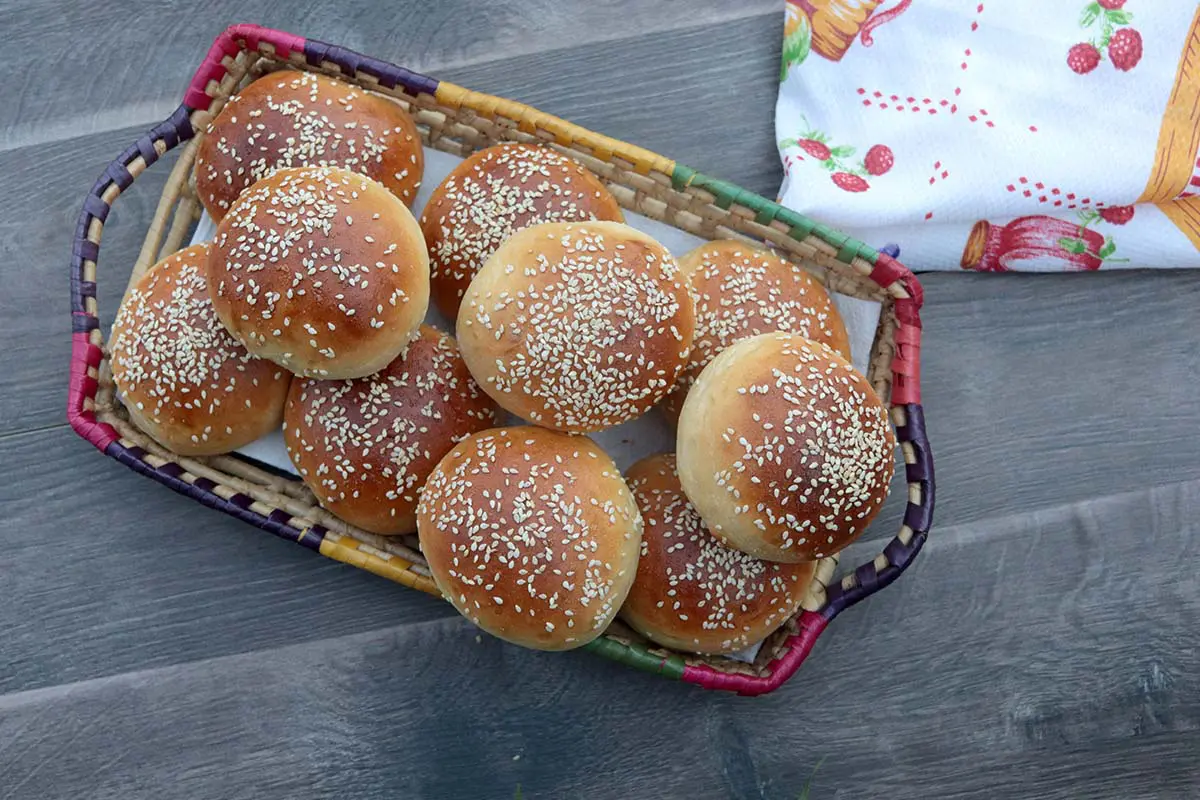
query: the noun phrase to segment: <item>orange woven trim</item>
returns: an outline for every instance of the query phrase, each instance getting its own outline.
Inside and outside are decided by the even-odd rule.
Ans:
[[[474,91],[443,81],[438,86],[436,98],[439,103],[456,109],[465,108],[493,120],[510,120],[516,123],[519,130],[532,135],[549,134],[559,145],[588,148],[598,159],[609,161],[614,157],[629,162],[636,173],[645,174],[655,171],[671,176],[675,168],[675,162],[650,151],[592,132],[549,114],[544,113],[521,103]]]
[[[1197,152],[1200,147],[1200,6],[1198,6],[1187,35],[1179,62],[1175,82],[1164,113],[1154,161],[1146,186],[1136,203],[1161,203],[1172,199],[1185,191],[1192,176]]]
[[[1191,242],[1196,249],[1200,251],[1200,196],[1156,205],[1170,220]]]

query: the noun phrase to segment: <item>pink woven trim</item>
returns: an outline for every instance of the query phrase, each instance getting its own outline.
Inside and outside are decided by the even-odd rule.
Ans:
[[[893,405],[920,404],[920,356],[921,324],[919,312],[923,304],[923,287],[908,268],[887,253],[879,253],[870,278],[884,289],[899,281],[910,297],[905,300],[896,300],[895,309],[898,325],[895,335],[896,349],[891,366],[893,377],[891,400]]]
[[[261,43],[271,44],[279,57],[288,58],[294,51],[303,54],[306,41],[303,37],[253,24],[238,24],[229,27],[217,36],[207,55],[193,77],[185,93],[184,102],[188,107],[199,110],[207,110],[212,100],[205,90],[210,80],[220,80],[227,71],[223,63],[223,58],[236,56],[242,49],[258,49]]]
[[[72,427],[77,433],[103,452],[118,436],[117,432],[108,424],[96,422],[93,412],[84,408],[84,399],[94,399],[98,386],[97,381],[88,374],[89,367],[95,368],[100,364],[102,357],[101,349],[89,341],[87,333],[80,332],[72,334],[72,353],[68,399],[68,419]]]
[[[734,691],[741,695],[754,696],[768,693],[776,689],[791,677],[807,657],[816,641],[828,623],[827,619],[818,612],[804,611],[798,619],[799,632],[787,640],[785,653],[770,664],[766,675],[760,677],[718,671],[707,665],[685,666],[682,680],[710,689]]]

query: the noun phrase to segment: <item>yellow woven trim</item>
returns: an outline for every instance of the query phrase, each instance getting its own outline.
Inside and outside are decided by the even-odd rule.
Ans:
[[[327,531],[318,551],[324,556],[368,571],[372,573],[412,588],[421,590],[440,598],[441,594],[431,578],[411,571],[412,564],[397,556],[381,551],[355,539]]]
[[[655,170],[671,177],[674,171],[675,162],[650,151],[593,132],[518,102],[474,91],[443,81],[437,86],[436,99],[440,104],[456,109],[465,108],[492,120],[505,119],[513,121],[522,132],[535,135],[539,132],[549,133],[559,145],[585,148],[602,161],[611,161],[614,156],[630,163],[634,171],[643,175]]]

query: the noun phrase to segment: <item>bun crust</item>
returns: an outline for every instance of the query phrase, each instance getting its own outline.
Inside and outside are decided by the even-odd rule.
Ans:
[[[725,654],[741,650],[766,638],[797,611],[812,582],[817,563],[782,564],[764,561],[725,546],[706,529],[697,511],[684,494],[676,472],[675,455],[661,454],[639,461],[627,470],[626,480],[637,501],[644,523],[641,555],[634,584],[621,610],[621,617],[637,631],[657,643],[678,650],[709,654]]]
[[[680,257],[679,265],[692,290],[696,305],[696,331],[693,349],[676,388],[663,404],[669,418],[676,419],[689,389],[705,366],[718,354],[731,344],[754,335],[775,331],[795,333],[830,346],[848,360],[851,356],[847,331],[839,312],[825,288],[806,271],[766,250],[740,241],[720,240],[707,243]]]
[[[394,361],[380,371],[364,378],[338,381],[297,378],[292,384],[284,416],[285,445],[293,463],[322,506],[352,525],[383,535],[416,533],[415,510],[421,486],[441,458],[458,442],[468,435],[496,425],[495,407],[469,375],[453,337],[424,325],[419,334]]]
[[[211,303],[205,271],[210,245],[200,243],[181,250],[150,268],[139,280],[120,307],[112,331],[110,349],[113,377],[133,422],[163,446],[184,456],[225,453],[254,441],[279,426],[291,376],[274,363],[254,357],[223,328]]]
[[[273,360],[299,375],[330,379],[360,377],[381,370],[397,356],[417,330],[427,312],[429,283],[428,258],[416,220],[400,200],[371,179],[335,167],[281,169],[244,192],[217,228],[209,261],[210,288],[214,306],[224,325],[254,354]]]
[[[496,145],[474,153],[455,168],[435,190],[419,221],[430,252],[433,302],[450,320],[456,318],[462,297],[475,274],[498,247],[516,231],[540,223],[600,220],[623,221],[624,216],[616,200],[597,177],[569,157],[546,146],[513,143]]]
[[[885,500],[894,468],[895,437],[885,408],[866,379],[833,349],[795,334],[773,333],[745,339],[724,350],[703,371],[690,392],[680,415],[677,442],[678,470],[682,486],[713,533],[728,545],[759,558],[784,562],[812,561],[838,552],[861,534]]]
[[[595,432],[637,417],[655,405],[673,387],[691,346],[694,326],[693,301],[670,253],[648,235],[617,222],[549,223],[527,228],[513,235],[489,259],[469,287],[459,313],[457,331],[465,360],[482,387],[505,409],[538,425],[572,433]]]
[[[213,220],[219,222],[244,190],[279,168],[307,166],[336,166],[373,178],[410,206],[423,178],[424,155],[419,133],[411,117],[399,104],[342,81],[308,72],[282,70],[261,77],[233,96],[211,123],[198,145],[195,175],[199,198]]]
[[[636,571],[642,524],[635,501],[612,461],[593,441],[534,427],[512,427],[484,431],[461,442],[440,462],[425,485],[418,508],[418,525],[421,547],[438,587],[463,615],[489,633],[516,644],[543,650],[567,650],[585,645],[604,631],[625,599]]]

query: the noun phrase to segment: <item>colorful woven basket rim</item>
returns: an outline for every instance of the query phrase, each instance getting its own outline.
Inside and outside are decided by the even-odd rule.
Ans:
[[[245,494],[215,493],[216,483],[204,477],[183,480],[184,469],[172,461],[154,467],[141,448],[123,445],[116,429],[96,417],[95,408],[103,350],[92,335],[99,329],[95,274],[101,230],[116,198],[165,153],[196,135],[192,117],[208,110],[229,67],[227,61],[248,50],[281,60],[302,60],[310,67],[328,70],[417,96],[428,95],[441,105],[516,120],[521,130],[560,142],[584,145],[600,159],[618,158],[638,174],[665,174],[675,189],[703,189],[718,208],[746,210],[761,224],[783,224],[793,240],[816,238],[835,250],[838,262],[867,262],[870,280],[892,295],[896,323],[891,392],[893,418],[904,455],[909,497],[900,534],[889,541],[880,555],[828,587],[825,602],[818,610],[803,610],[796,619],[797,629],[761,676],[722,672],[704,664],[688,664],[678,655],[664,656],[643,645],[601,637],[586,648],[636,668],[707,687],[754,695],[772,691],[794,674],[830,621],[841,612],[895,581],[919,554],[930,530],[934,507],[934,470],[920,398],[920,355],[922,288],[913,274],[890,252],[879,252],[858,241],[733,184],[706,175],[654,153],[587,130],[514,101],[474,92],[335,45],[252,24],[236,24],[220,33],[187,88],[182,105],[112,161],[86,196],[74,235],[70,267],[71,277],[72,349],[67,418],[75,431],[105,454],[180,493],[324,555],[338,558],[336,539],[320,524],[302,529],[289,525],[290,515],[279,510],[265,516],[252,508],[254,500]],[[363,559],[341,558],[394,578],[393,572]]]

